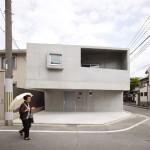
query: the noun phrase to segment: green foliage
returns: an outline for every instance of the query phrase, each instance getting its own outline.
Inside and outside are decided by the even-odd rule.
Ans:
[[[140,82],[140,79],[137,77],[132,77],[134,78],[130,78],[130,86],[131,90],[138,86],[139,86]]]

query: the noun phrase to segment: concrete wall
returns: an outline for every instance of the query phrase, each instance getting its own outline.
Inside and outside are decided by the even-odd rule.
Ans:
[[[0,71],[0,120],[4,120],[4,86],[5,72],[4,71]]]
[[[46,91],[45,94],[45,110],[48,111],[61,112],[63,111],[64,97],[64,92],[60,91],[50,91],[52,92]]]
[[[83,89],[104,90],[129,90],[129,65],[127,62],[127,70],[104,69],[95,68],[91,68],[81,67],[81,48],[84,48],[80,46],[78,46],[58,45],[40,44],[28,44],[27,47],[27,82],[26,86],[29,88],[51,89]],[[61,52],[63,56],[63,70],[51,70],[46,68],[46,58],[48,54],[53,51],[61,51]],[[128,51],[124,49],[122,50],[127,51],[127,56],[128,56]],[[117,51],[121,51],[121,49],[116,49]],[[106,48],[105,50],[111,50],[107,48]],[[127,57],[127,61],[128,61],[128,57]]]
[[[147,89],[147,86],[146,87],[140,88],[140,94],[143,93],[143,96],[140,95],[140,100],[141,102],[146,102],[149,101],[150,102],[150,86],[148,87],[148,89]],[[147,96],[144,96],[144,92],[147,92],[147,90],[148,90],[148,93],[147,94],[148,94],[148,97]],[[147,99],[148,98],[148,99]]]
[[[48,89],[45,93],[45,110],[48,111],[55,112],[70,111],[75,112],[73,111],[80,112],[106,112],[123,111],[123,105],[122,94],[124,94],[120,91],[92,91],[92,95],[93,96],[89,95],[89,91],[48,91]],[[67,104],[66,100],[68,97],[69,103]],[[74,94],[74,95],[72,94],[73,92]],[[81,95],[78,94],[80,93]],[[68,106],[68,110],[67,108]]]

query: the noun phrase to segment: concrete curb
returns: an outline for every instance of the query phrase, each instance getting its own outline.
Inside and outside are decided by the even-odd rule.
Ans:
[[[58,131],[60,130],[31,130],[32,133],[73,133],[71,134],[75,133],[79,133],[90,134],[107,133],[113,133],[124,132],[132,129],[144,123],[150,119],[149,117],[142,115],[140,115],[136,114],[136,115],[144,117],[146,119],[144,119],[141,121],[140,121],[137,123],[126,128],[117,130],[111,130],[99,131],[101,130],[97,131],[92,131],[88,130],[90,131],[84,130],[86,131],[82,130],[71,130],[73,131],[62,130]],[[14,130],[8,129],[9,130],[4,129],[2,130],[0,130],[0,132],[18,132],[18,130]]]

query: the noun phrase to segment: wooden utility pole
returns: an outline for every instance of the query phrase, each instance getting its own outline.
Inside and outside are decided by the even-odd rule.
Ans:
[[[12,18],[11,5],[11,0],[5,0],[5,53],[6,61],[5,70],[6,68],[5,77],[5,104],[4,102],[5,106],[5,125],[8,126],[13,125],[13,113],[9,106],[13,99],[13,83],[12,66],[12,23],[11,16]]]

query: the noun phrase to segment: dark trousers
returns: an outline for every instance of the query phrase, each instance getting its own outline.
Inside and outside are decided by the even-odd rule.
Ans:
[[[20,132],[24,132],[24,138],[29,137],[29,131],[31,126],[31,122],[30,119],[24,119],[26,120],[22,120],[23,128],[24,129],[20,130]]]

